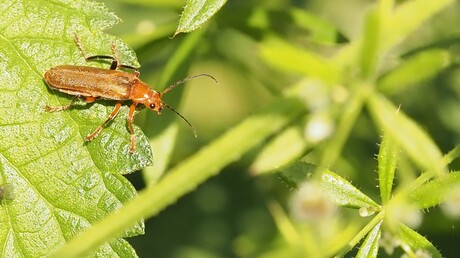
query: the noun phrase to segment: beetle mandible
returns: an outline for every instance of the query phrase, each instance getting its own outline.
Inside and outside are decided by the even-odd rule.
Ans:
[[[49,87],[64,93],[75,96],[69,105],[61,106],[45,106],[45,110],[49,112],[53,112],[66,110],[74,106],[77,100],[83,98],[86,103],[91,103],[95,101],[99,98],[117,101],[114,109],[105,121],[100,125],[91,133],[85,137],[85,141],[90,141],[96,137],[106,125],[116,117],[124,101],[131,101],[127,118],[127,122],[130,134],[130,152],[134,153],[136,147],[133,123],[134,115],[137,105],[141,104],[152,110],[156,111],[159,115],[164,107],[168,108],[182,118],[192,129],[196,138],[196,131],[187,119],[174,109],[162,101],[162,96],[176,86],[194,78],[206,76],[218,83],[214,77],[208,74],[200,74],[184,78],[172,84],[160,93],[151,88],[145,83],[139,79],[139,73],[136,68],[128,65],[123,65],[119,61],[116,45],[112,43],[112,48],[113,56],[103,55],[88,56],[81,42],[79,37],[75,34],[75,41],[83,56],[86,61],[90,61],[96,59],[106,59],[111,60],[111,64],[110,69],[83,66],[67,65],[60,65],[52,68],[44,73],[44,79]],[[126,72],[118,69],[130,69],[134,71],[133,73]]]

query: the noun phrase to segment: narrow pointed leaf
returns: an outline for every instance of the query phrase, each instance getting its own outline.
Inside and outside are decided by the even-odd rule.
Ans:
[[[305,151],[308,146],[302,134],[301,128],[298,126],[293,126],[286,129],[267,144],[259,153],[251,165],[251,173],[255,175],[274,171],[288,164],[304,155]]]
[[[390,137],[385,133],[381,140],[380,148],[378,156],[378,166],[379,182],[379,186],[381,198],[383,203],[385,203],[390,199],[392,191],[392,187],[394,183],[394,176],[397,164],[398,157],[397,153],[398,149]]]
[[[446,172],[442,159],[442,155],[440,150],[427,133],[420,128],[413,120],[406,116],[403,112],[399,110],[390,102],[383,97],[378,95],[373,95],[369,100],[368,104],[371,114],[376,122],[384,131],[399,147],[420,167],[422,171],[427,171],[426,170],[439,175]]]
[[[281,168],[279,173],[278,174],[278,175],[283,182],[287,184],[288,187],[293,188],[298,188],[300,184],[301,184],[309,178],[310,178],[312,174],[317,168],[317,167],[311,164],[303,162],[294,162],[294,163],[285,168]]]
[[[381,20],[382,18],[379,14],[378,9],[373,9],[367,14],[366,21],[364,31],[364,35],[361,53],[361,71],[363,79],[368,79],[372,77],[376,71],[379,59],[379,46],[381,34],[382,21]]]
[[[324,170],[322,174],[321,184],[323,190],[328,197],[338,205],[354,208],[365,208],[374,207],[379,208],[379,205],[370,198],[355,187],[348,181],[337,174],[333,172],[328,170]]]
[[[321,43],[331,44],[335,44],[340,41],[344,40],[344,37],[333,24],[326,20],[313,13],[311,13],[304,9],[298,8],[293,8],[288,11],[295,25],[308,30],[312,34],[311,37],[313,41]]]
[[[202,25],[212,17],[226,2],[226,0],[188,0],[183,12],[182,12],[178,28],[176,30],[175,34],[191,32]]]
[[[455,1],[453,0],[442,0],[438,1],[426,0],[416,0],[412,1],[405,1],[404,3],[397,5],[393,12],[389,14],[389,19],[385,22],[385,26],[381,34],[379,45],[379,52],[384,53],[390,50],[400,43],[412,33],[422,26],[425,22],[437,14],[441,10],[447,7]],[[363,47],[363,40],[357,40],[345,47],[333,58],[336,64],[341,67],[353,67],[361,64],[357,61],[362,59],[358,58]]]
[[[319,78],[326,82],[337,82],[340,77],[340,72],[334,64],[328,60],[312,52],[295,47],[279,38],[271,37],[261,43],[260,52],[261,57],[270,65],[283,71]]]
[[[460,183],[460,171],[455,171],[457,172],[452,172],[447,175],[443,177],[437,178],[419,187],[409,195],[412,200],[418,207],[422,209],[426,209],[440,204],[445,200],[445,194],[455,186],[458,186]]]
[[[414,230],[410,228],[403,224],[400,224],[400,237],[403,242],[411,247],[411,248],[414,253],[418,251],[421,252],[426,252],[430,254],[432,258],[439,258],[443,257],[439,250],[429,241],[424,237]]]
[[[378,252],[379,248],[379,242],[381,234],[381,232],[380,227],[382,222],[379,222],[368,234],[365,239],[360,248],[356,256],[356,258],[372,258],[377,257]]]
[[[356,208],[362,208],[374,207],[379,208],[379,205],[366,195],[353,186],[351,183],[335,173],[329,170],[317,170],[322,173],[321,180],[321,185],[322,189],[328,198],[338,205]],[[317,167],[307,163],[299,161],[285,168],[282,168],[280,173],[278,175],[287,185],[293,188],[297,188],[301,184],[312,176],[312,173],[316,171]]]
[[[427,20],[435,15],[441,10],[449,6],[455,0],[439,0],[435,1],[429,0],[415,0],[413,1],[407,1],[397,7],[390,20],[388,20],[389,24],[384,28],[386,28],[382,38],[382,44],[383,50],[388,50],[398,44],[417,29],[423,25]]]
[[[380,79],[378,83],[378,89],[385,93],[392,94],[400,92],[407,88],[408,86],[423,82],[434,76],[449,65],[450,61],[450,57],[448,51],[437,49],[427,50],[410,57],[397,67],[389,72]]]

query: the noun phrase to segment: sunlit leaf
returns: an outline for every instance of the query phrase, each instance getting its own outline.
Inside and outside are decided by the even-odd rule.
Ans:
[[[371,113],[377,123],[384,131],[388,136],[392,138],[394,142],[400,146],[416,164],[418,164],[423,171],[428,170],[431,172],[439,175],[445,172],[445,168],[441,159],[442,155],[440,150],[427,133],[420,128],[413,120],[406,116],[403,112],[399,110],[390,102],[383,97],[378,95],[373,95],[369,100],[368,104]]]
[[[381,35],[379,43],[379,50],[380,54],[385,53],[400,43],[412,33],[422,26],[426,22],[444,8],[448,7],[455,0],[442,0],[438,1],[426,0],[415,0],[411,1],[405,1],[401,4],[397,5],[388,15],[388,19],[385,21],[383,31],[381,31]],[[334,58],[336,64],[342,67],[352,69],[354,66],[360,64],[357,62],[360,51],[362,51],[364,43],[362,39],[353,42],[346,47],[342,48]],[[389,1],[380,1],[383,2],[391,2]]]
[[[429,241],[424,237],[414,230],[410,228],[403,224],[400,224],[400,237],[402,241],[406,244],[411,247],[411,248],[414,253],[419,252],[427,253],[431,255],[430,257],[436,258],[440,258],[443,257],[439,250]]]
[[[299,48],[295,47],[289,43],[275,37],[270,37],[261,43],[260,52],[262,58],[271,65],[281,70],[321,79],[327,82],[336,82],[340,77],[340,72],[334,64],[326,59],[312,52]]]
[[[380,146],[378,157],[378,166],[379,182],[379,186],[381,198],[383,203],[386,203],[390,199],[393,185],[394,183],[394,176],[397,164],[398,156],[398,148],[394,143],[391,138],[384,134],[381,141]]]
[[[390,23],[385,28],[382,39],[382,46],[383,50],[387,50],[395,46],[407,37],[411,33],[424,24],[429,18],[433,17],[436,13],[450,5],[455,0],[439,0],[435,1],[429,0],[415,0],[413,1],[406,1],[396,8],[392,16],[388,21]]]
[[[183,12],[182,12],[178,28],[176,30],[175,35],[182,33],[186,33],[194,30],[205,23],[207,21],[226,3],[226,0],[188,0]]]
[[[460,172],[452,172],[445,176],[440,178],[437,178],[419,187],[409,195],[410,197],[418,207],[424,209],[432,207],[438,205],[445,200],[445,194],[455,186],[460,184]]]
[[[251,166],[251,172],[254,174],[260,174],[274,171],[288,164],[301,156],[305,151],[307,147],[307,144],[301,130],[298,126],[293,126],[286,129],[264,147],[257,156]]]
[[[289,12],[295,24],[300,27],[308,30],[312,34],[311,36],[312,40],[320,43],[335,44],[340,41],[344,40],[344,37],[333,24],[326,20],[313,13],[310,13],[304,9],[297,8],[293,8],[289,10]]]
[[[281,168],[281,170],[278,174],[281,180],[285,183],[291,188],[297,188],[310,177],[317,167],[313,165],[308,163],[302,162],[294,162],[294,163],[285,168]]]
[[[367,15],[365,24],[363,42],[361,52],[361,69],[362,77],[367,79],[373,76],[375,72],[380,58],[379,53],[380,40],[382,27],[382,18],[379,14],[378,9],[372,9]]]
[[[112,55],[111,46],[114,42],[118,47],[120,58],[125,64],[138,66],[134,52],[120,41],[101,32],[117,23],[119,19],[101,4],[87,1],[53,1],[5,0],[0,3],[0,104],[0,184],[11,184],[14,190],[14,199],[0,206],[0,226],[1,253],[14,257],[36,257],[47,256],[82,231],[120,207],[135,195],[135,188],[120,174],[132,172],[152,163],[152,155],[148,141],[136,126],[137,152],[129,155],[129,132],[126,127],[127,106],[123,108],[118,117],[102,131],[99,137],[88,143],[84,143],[84,138],[106,119],[113,108],[113,102],[105,101],[91,105],[82,104],[70,111],[49,113],[44,110],[44,105],[64,105],[69,103],[73,97],[50,90],[43,81],[43,72],[56,65],[69,64],[90,65],[108,67],[106,63],[93,62],[86,63],[74,41],[74,33],[78,33],[90,55],[104,54]],[[97,253],[106,256],[135,257],[135,252],[126,241],[118,239],[107,243],[97,249]],[[131,236],[143,233],[143,222],[126,230],[123,236]]]
[[[377,208],[380,206],[376,203],[369,197],[363,193],[354,186],[351,183],[335,173],[326,169],[322,174],[322,178],[321,182],[323,190],[328,197],[338,205],[349,207],[358,208],[366,208],[373,207]]]
[[[400,92],[409,86],[417,83],[421,83],[426,80],[434,76],[449,65],[450,61],[450,57],[448,51],[436,49],[419,52],[415,55],[410,57],[397,67],[389,72],[380,79],[378,83],[378,89],[386,93],[392,94]]]
[[[322,173],[321,180],[321,188],[328,198],[338,205],[356,208],[366,208],[373,207],[377,208],[380,206],[370,198],[355,187],[348,181],[330,170],[317,170]],[[293,188],[297,188],[301,184],[311,177],[312,173],[316,171],[317,167],[313,165],[303,162],[296,162],[289,166],[281,169],[281,172],[277,174],[287,185]]]
[[[358,258],[368,258],[377,257],[378,252],[379,248],[379,242],[381,234],[381,232],[380,227],[382,222],[379,222],[368,234],[360,247],[358,252],[356,256]]]

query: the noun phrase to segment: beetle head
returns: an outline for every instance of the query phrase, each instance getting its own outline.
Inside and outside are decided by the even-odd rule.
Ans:
[[[164,104],[162,101],[162,94],[158,92],[154,91],[151,91],[148,98],[146,98],[144,102],[141,104],[144,104],[148,109],[156,111],[160,115],[164,105]]]

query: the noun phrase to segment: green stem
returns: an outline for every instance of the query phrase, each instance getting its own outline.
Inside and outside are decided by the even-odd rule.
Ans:
[[[362,109],[363,105],[370,90],[368,86],[365,85],[361,87],[357,87],[354,95],[350,97],[349,103],[345,106],[345,110],[342,112],[342,116],[335,134],[328,144],[326,149],[328,153],[323,153],[320,167],[330,167],[336,160],[340,154],[343,147],[350,133],[352,128]]]
[[[55,253],[52,257],[81,257],[89,254],[104,243],[120,235],[123,231],[143,218],[150,218],[185,194],[189,192],[210,177],[215,175],[225,166],[238,159],[245,153],[268,137],[282,128],[305,112],[304,104],[295,98],[283,97],[274,101],[271,106],[247,119],[237,126],[171,170],[159,183],[140,192],[138,196],[123,207],[79,235]]]
[[[340,253],[335,256],[336,257],[342,257],[356,246],[373,228],[384,219],[385,212],[384,210],[380,212],[379,213],[355,235],[341,251]]]

